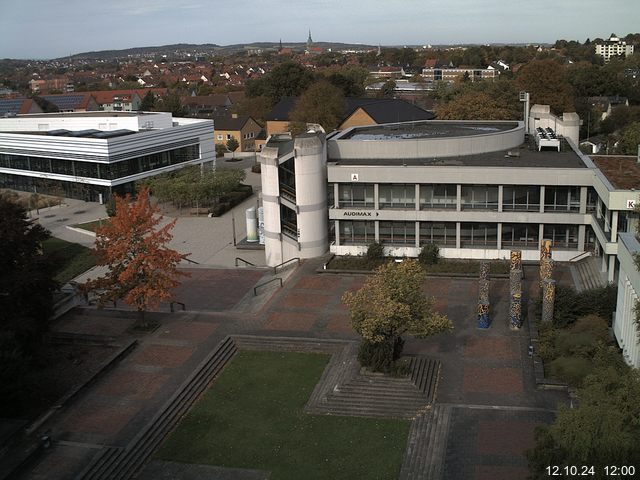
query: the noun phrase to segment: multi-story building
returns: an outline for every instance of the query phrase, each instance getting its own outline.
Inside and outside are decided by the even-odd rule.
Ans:
[[[596,55],[603,56],[605,63],[610,61],[611,57],[621,56],[622,55],[626,57],[632,55],[634,51],[634,46],[625,42],[620,40],[613,32],[609,39],[601,43],[596,44],[595,49]]]
[[[386,255],[416,257],[425,244],[436,244],[445,258],[488,259],[509,258],[510,249],[520,249],[524,260],[537,261],[542,239],[551,239],[555,261],[572,261],[589,253],[600,259],[600,269],[611,283],[618,279],[619,293],[614,332],[629,364],[640,367],[635,307],[640,291],[640,276],[633,260],[640,247],[633,233],[638,222],[634,207],[639,200],[640,167],[634,158],[587,157],[576,148],[579,119],[574,113],[555,119],[546,106],[534,105],[526,122],[506,121],[425,121],[354,127],[328,135],[311,133],[296,137],[276,134],[269,139],[259,156],[262,167],[265,250],[267,263],[274,266],[293,257],[308,258],[331,252],[340,255],[362,255],[372,242],[383,242]]]
[[[0,119],[0,187],[95,201],[106,201],[112,192],[120,194],[135,191],[135,181],[188,165],[215,161],[215,151],[213,139],[213,122],[209,120],[173,118],[170,113],[116,112],[86,112],[24,115]]]
[[[483,68],[464,68],[443,67],[439,68],[423,68],[421,76],[428,82],[443,81],[453,83],[462,79],[467,74],[470,81],[487,80],[494,80],[498,73],[493,67]]]

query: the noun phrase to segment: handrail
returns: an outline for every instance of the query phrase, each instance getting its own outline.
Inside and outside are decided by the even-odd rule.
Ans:
[[[200,263],[196,261],[190,259],[185,255],[186,256],[182,256],[182,259],[187,261],[188,262],[195,264],[197,264],[199,265]]]
[[[294,257],[273,267],[273,271],[275,275],[277,272],[277,268],[282,267],[287,264],[293,261],[297,261],[299,266],[301,259],[298,257]]]
[[[590,251],[587,251],[583,252],[568,260],[571,262],[578,261],[576,260],[583,256],[591,256],[591,252]]]
[[[249,265],[255,267],[256,267],[256,265],[246,260],[241,258],[242,257],[236,257],[235,260],[235,266],[238,267],[238,261],[242,261],[243,262],[247,265]]]
[[[273,282],[278,280],[280,283],[280,288],[284,287],[283,286],[283,282],[282,278],[278,277],[275,277],[261,284],[255,286],[253,290],[254,290],[254,296],[257,296],[257,289],[267,285]]]

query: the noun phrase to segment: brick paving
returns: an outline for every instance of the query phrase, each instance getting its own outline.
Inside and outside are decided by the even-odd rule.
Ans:
[[[349,324],[348,312],[341,302],[343,292],[361,287],[367,277],[362,275],[315,274],[322,261],[306,261],[290,276],[282,289],[273,289],[267,302],[253,313],[237,312],[237,305],[252,298],[252,288],[264,279],[265,271],[242,269],[192,269],[192,276],[178,289],[179,299],[187,304],[187,312],[149,314],[160,322],[159,329],[149,334],[138,334],[139,346],[70,406],[42,428],[52,428],[53,438],[100,444],[124,446],[146,425],[185,379],[225,336],[233,333],[278,336],[299,336],[334,339],[358,339]],[[519,332],[510,331],[507,324],[508,279],[491,280],[492,327],[486,331],[475,329],[477,281],[473,279],[430,277],[425,283],[425,293],[435,297],[436,308],[449,316],[456,327],[452,332],[425,339],[406,338],[405,353],[427,355],[441,362],[442,367],[436,402],[452,406],[452,419],[444,436],[446,443],[443,479],[525,478],[526,464],[522,452],[531,445],[534,425],[551,422],[557,403],[566,401],[564,393],[536,391],[531,360],[527,355],[528,339],[526,328]],[[131,338],[128,329],[136,318],[113,310],[108,313],[84,311],[61,318],[54,326],[56,330]],[[52,449],[23,477],[35,479],[71,478],[95,453],[97,449],[78,446]],[[526,267],[525,289],[531,297],[538,292],[533,268]],[[60,474],[46,465],[60,465]]]

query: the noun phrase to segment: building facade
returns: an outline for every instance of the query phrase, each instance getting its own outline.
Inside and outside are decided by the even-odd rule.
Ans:
[[[113,192],[121,194],[135,191],[135,181],[192,164],[210,163],[215,166],[215,151],[213,139],[213,121],[207,120],[172,118],[170,113],[115,112],[111,113],[86,112],[80,113],[23,115],[15,117],[0,119],[0,187],[95,201],[106,201]]]
[[[490,67],[491,68],[423,68],[421,76],[428,82],[443,81],[451,83],[458,81],[468,74],[469,81],[485,80],[489,80],[493,81],[498,74],[494,68]]]
[[[601,43],[595,45],[595,54],[604,57],[605,64],[610,61],[611,57],[622,56],[629,56],[633,54],[634,50],[634,46],[620,40],[616,35],[612,33],[609,39]]]

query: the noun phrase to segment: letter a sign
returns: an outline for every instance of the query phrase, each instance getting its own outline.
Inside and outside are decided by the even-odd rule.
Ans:
[[[359,174],[355,173],[352,173],[351,176],[351,181],[354,182],[358,182],[359,180]]]

